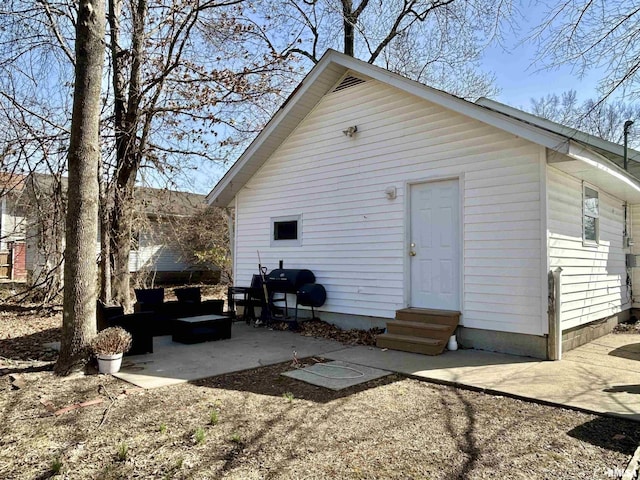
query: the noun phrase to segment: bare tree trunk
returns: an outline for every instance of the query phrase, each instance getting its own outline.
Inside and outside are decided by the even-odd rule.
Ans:
[[[100,99],[103,63],[104,59],[105,13],[104,0],[80,0],[77,19],[75,48],[76,56],[74,97],[70,143],[68,159],[68,200],[66,222],[66,238],[64,280],[64,303],[62,337],[60,355],[55,367],[56,374],[65,374],[85,364],[87,356],[86,349],[88,342],[96,332],[96,248],[98,205],[98,164],[100,160],[99,126],[100,122]]]
[[[140,120],[141,84],[141,71],[145,37],[145,24],[147,16],[147,0],[136,0],[136,7],[132,12],[133,31],[130,50],[126,53],[130,56],[131,62],[128,85],[128,99],[124,74],[124,66],[121,59],[122,53],[119,43],[119,14],[122,0],[111,0],[109,18],[111,29],[111,41],[113,76],[113,86],[116,100],[114,108],[117,164],[113,205],[111,216],[111,255],[113,279],[112,284],[113,299],[130,311],[131,306],[129,261],[131,241],[133,198],[135,181],[142,157],[143,145],[139,144],[136,130]]]
[[[63,281],[64,239],[64,228],[66,207],[59,174],[51,174],[51,182],[38,182],[32,174],[30,185],[31,192],[28,215],[34,219],[32,223],[33,228],[29,233],[29,241],[33,250],[33,268],[30,286],[37,290],[41,296],[42,302],[46,304],[59,301],[58,297],[62,291]]]
[[[130,181],[121,185],[117,185],[114,200],[113,214],[111,220],[111,237],[112,281],[113,300],[124,307],[128,312],[131,308],[130,289],[130,282],[129,261],[131,242],[133,190],[135,177],[130,177]]]
[[[342,0],[343,16],[344,42],[344,53],[349,56],[354,57],[354,24],[357,19],[354,15],[353,9],[352,0]]]
[[[100,288],[99,297],[102,302],[106,304],[110,304],[112,291],[111,278],[112,274],[110,256],[111,258],[110,226],[111,228],[110,220],[111,204],[109,200],[109,193],[107,184],[102,171],[102,162],[99,165],[99,196],[100,200],[99,217],[100,241]]]

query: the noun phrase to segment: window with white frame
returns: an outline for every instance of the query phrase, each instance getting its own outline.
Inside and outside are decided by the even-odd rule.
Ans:
[[[599,198],[598,191],[584,184],[583,189],[583,242],[586,244],[597,244],[599,240]]]
[[[301,215],[292,215],[294,216],[272,217],[271,220],[271,246],[300,246],[302,243],[302,223]]]

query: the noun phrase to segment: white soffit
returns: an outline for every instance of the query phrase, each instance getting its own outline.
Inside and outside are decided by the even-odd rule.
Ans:
[[[570,142],[569,151],[565,156],[554,152],[549,152],[548,160],[550,165],[574,177],[594,185],[615,196],[632,204],[640,204],[640,182],[609,160],[576,142]]]

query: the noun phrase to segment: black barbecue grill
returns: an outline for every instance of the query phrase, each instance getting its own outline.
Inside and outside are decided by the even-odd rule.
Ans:
[[[268,274],[266,278],[267,286],[269,290],[274,292],[295,294],[302,285],[309,283],[315,283],[315,276],[312,271],[304,269],[275,269]]]
[[[287,294],[294,294],[296,297],[296,304],[294,321],[297,322],[298,312],[298,305],[311,307],[313,317],[315,317],[314,307],[319,307],[323,305],[326,299],[326,291],[322,285],[315,283],[316,278],[312,271],[305,269],[275,269],[266,276],[266,284],[270,299],[270,304],[272,316],[279,317],[284,320],[288,319],[288,313]],[[278,311],[278,315],[274,314]]]

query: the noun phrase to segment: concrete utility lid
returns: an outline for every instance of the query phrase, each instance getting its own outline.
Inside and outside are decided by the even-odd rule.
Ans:
[[[336,391],[360,384],[389,375],[391,372],[375,368],[360,365],[342,361],[335,361],[326,363],[319,363],[303,368],[283,373],[282,375]]]

